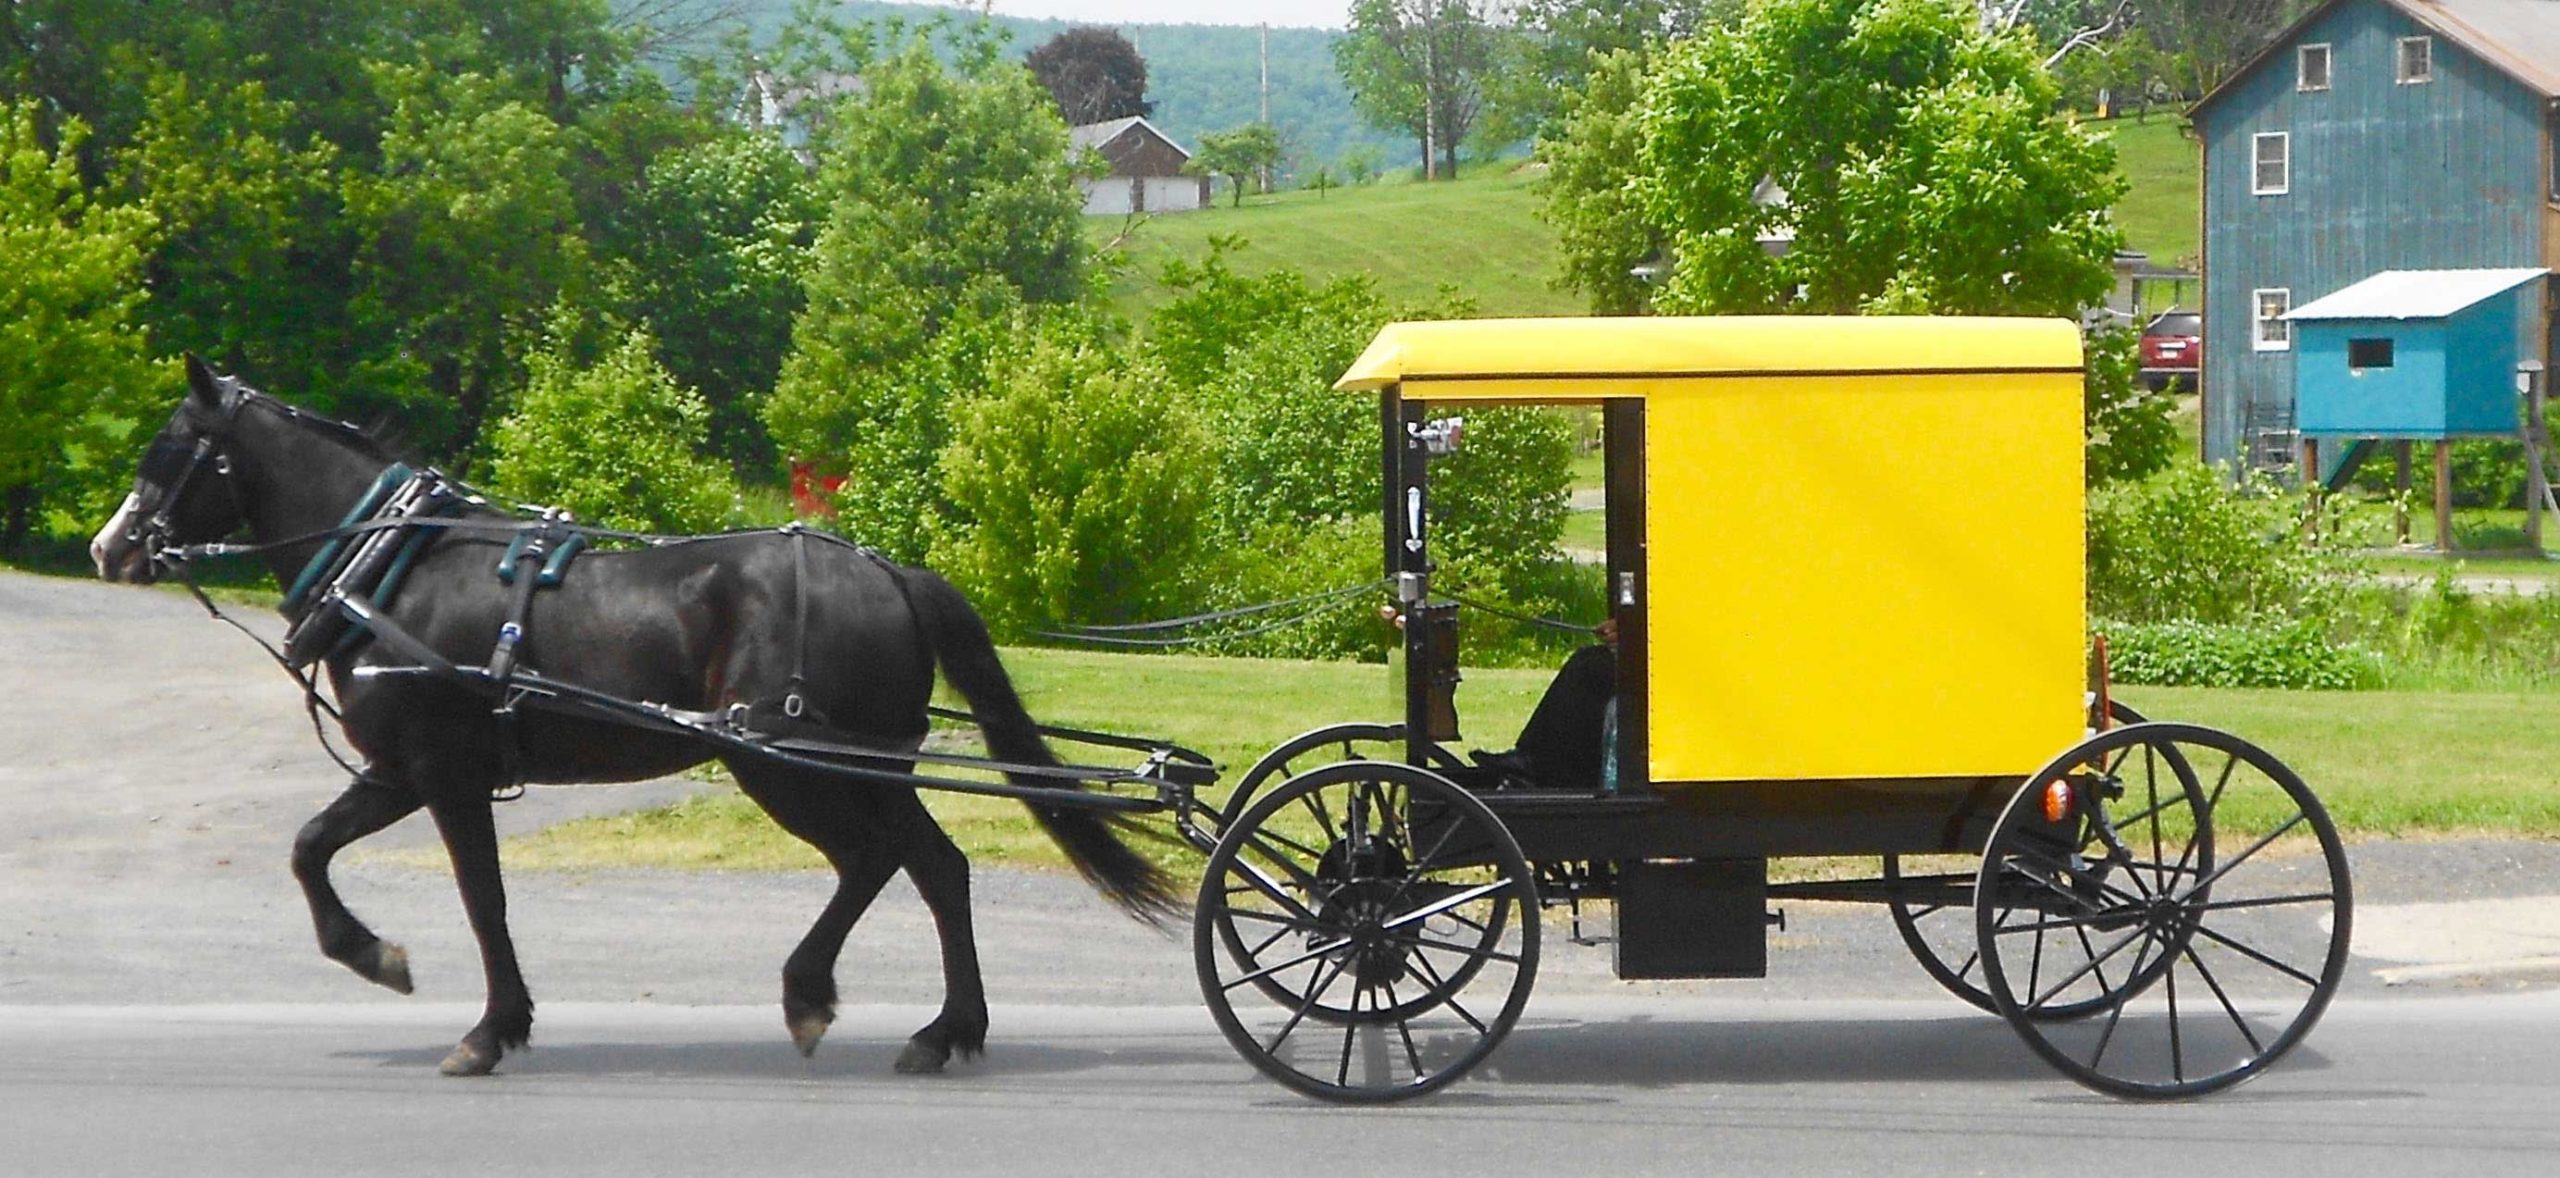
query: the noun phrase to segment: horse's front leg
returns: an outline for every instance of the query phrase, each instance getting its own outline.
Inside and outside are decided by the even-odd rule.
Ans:
[[[418,809],[422,799],[404,786],[359,778],[339,797],[305,824],[293,843],[292,868],[309,904],[319,945],[324,955],[375,983],[406,995],[413,988],[405,950],[383,941],[346,908],[329,879],[329,866],[335,854],[346,846],[383,829]]]
[[[438,798],[427,803],[450,856],[465,911],[480,946],[486,977],[487,1001],[483,1017],[442,1062],[439,1069],[448,1076],[484,1075],[492,1071],[507,1049],[527,1044],[531,1032],[534,1004],[522,978],[506,922],[505,900],[491,803],[486,795]]]

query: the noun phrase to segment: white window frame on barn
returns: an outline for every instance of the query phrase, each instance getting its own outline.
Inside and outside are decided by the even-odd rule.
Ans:
[[[2300,46],[2297,52],[2297,92],[2325,92],[2331,90],[2334,59],[2330,43],[2313,43]],[[2313,66],[2315,60],[2317,64],[2316,75]]]
[[[2289,193],[2290,179],[2289,132],[2261,132],[2252,136],[2252,194],[2257,195],[2283,195]],[[2277,175],[2271,184],[2268,178],[2268,168],[2271,163],[2277,170]],[[2277,148],[2271,157],[2267,149],[2271,141]]]
[[[2407,85],[2425,84],[2433,81],[2432,58],[2432,37],[2422,35],[2397,38],[2395,45],[2395,79],[2398,84]]]
[[[2289,351],[2291,346],[2290,324],[2282,317],[2291,310],[2291,288],[2257,288],[2252,291],[2252,336],[2253,350],[2261,352]]]

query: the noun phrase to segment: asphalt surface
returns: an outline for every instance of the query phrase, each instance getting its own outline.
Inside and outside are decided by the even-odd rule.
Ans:
[[[2193,1105],[2139,1108],[2091,1097],[2050,1073],[1999,1023],[1939,995],[1873,909],[1793,904],[1764,981],[1627,984],[1610,977],[1607,950],[1571,948],[1554,925],[1527,1021],[1479,1075],[1431,1102],[1357,1114],[1310,1105],[1253,1075],[1200,1011],[1187,942],[1122,919],[1067,876],[980,869],[973,883],[994,1024],[989,1057],[932,1080],[891,1075],[888,1061],[941,995],[931,924],[904,881],[896,881],[850,940],[840,972],[845,1014],[814,1061],[792,1053],[777,1010],[779,964],[828,894],[823,875],[626,872],[512,873],[510,915],[540,1009],[535,1044],[486,1081],[443,1080],[433,1066],[477,1012],[479,965],[445,873],[378,856],[341,866],[339,884],[357,911],[413,954],[419,997],[379,992],[319,956],[284,860],[294,828],[337,793],[339,772],[317,753],[290,685],[247,643],[175,594],[0,573],[0,894],[0,1174],[305,1172],[690,1173],[717,1167],[783,1173],[919,1164],[956,1172],[1129,1173],[1595,1169],[1914,1173],[2085,1171],[2095,1158],[2178,1165],[2160,1147],[2267,1172],[2546,1173],[2560,1007],[2560,844],[2462,840],[2357,845],[2358,950],[2339,1003],[2308,1045],[2250,1087]],[[667,800],[697,786],[679,782],[536,791],[500,810],[506,831]],[[431,826],[415,817],[364,846],[431,847]]]

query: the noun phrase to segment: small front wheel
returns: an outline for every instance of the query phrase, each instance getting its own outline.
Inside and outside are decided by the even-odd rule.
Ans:
[[[1195,913],[1195,958],[1204,1001],[1233,1047],[1259,1070],[1302,1093],[1342,1102],[1389,1102],[1432,1091],[1464,1075],[1492,1052],[1517,1021],[1535,980],[1539,931],[1534,876],[1515,842],[1490,810],[1460,787],[1435,774],[1395,762],[1347,762],[1313,770],[1280,783],[1234,819],[1210,855]]]

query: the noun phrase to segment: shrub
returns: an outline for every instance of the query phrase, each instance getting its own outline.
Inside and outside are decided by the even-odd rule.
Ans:
[[[1148,366],[1130,363],[1082,324],[1051,324],[986,394],[962,400],[952,408],[953,437],[939,457],[939,474],[950,512],[930,525],[934,563],[970,593],[1000,634],[1074,623],[1117,623],[1151,618],[1187,603],[1208,499],[1193,463],[1204,447],[1186,407]]]
[[[2139,685],[2348,690],[2381,686],[2384,676],[2383,660],[2374,652],[2352,644],[2332,644],[2325,627],[2313,621],[2216,623],[2177,620],[2146,624],[2109,624],[2099,627],[2107,638],[2114,680]]]
[[[2233,486],[2214,468],[2182,464],[2151,480],[2098,487],[2089,496],[2087,532],[2088,591],[2092,615],[2136,623],[2175,621],[2230,623],[2263,618],[2317,618],[2337,593],[2332,559],[2301,544],[2295,503],[2261,478]]]
[[[492,429],[490,479],[496,490],[523,500],[565,506],[584,522],[639,531],[694,532],[718,529],[736,518],[740,495],[726,463],[703,456],[710,420],[709,408],[696,392],[680,385],[653,358],[651,337],[634,328],[593,365],[579,365],[561,335],[529,361],[530,381],[512,412]]]

